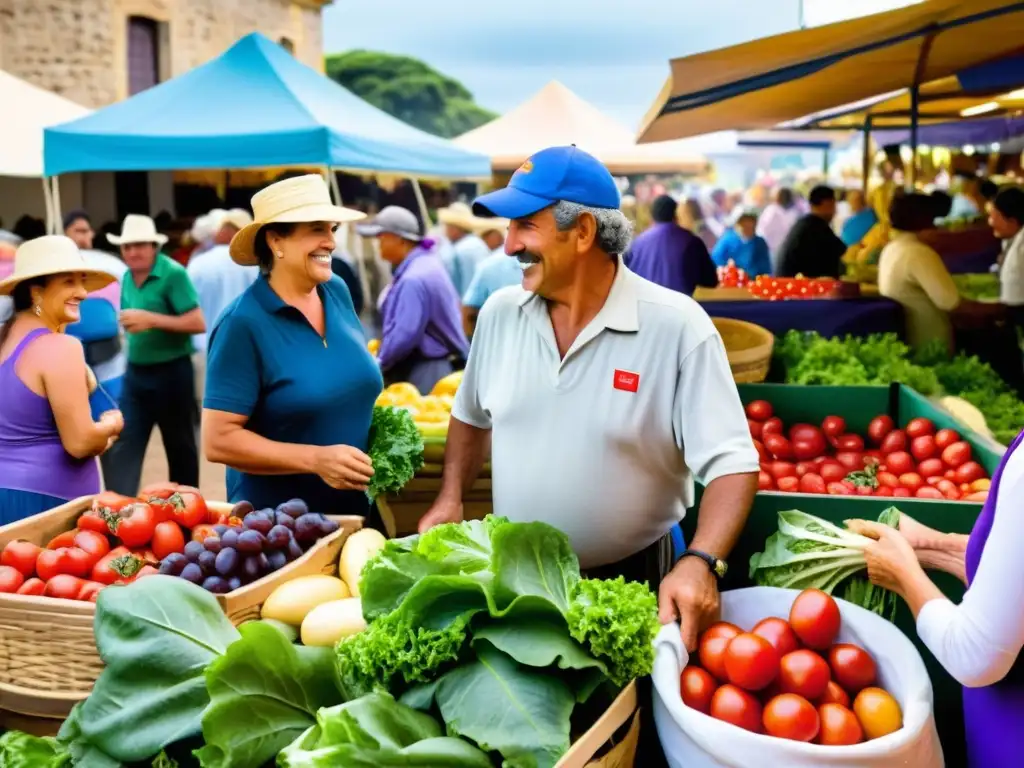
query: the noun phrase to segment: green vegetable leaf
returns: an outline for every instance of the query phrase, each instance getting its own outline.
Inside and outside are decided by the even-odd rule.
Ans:
[[[478,648],[483,644],[487,644],[504,653],[522,665],[541,668],[555,665],[562,670],[572,669],[577,670],[593,668],[607,674],[606,666],[570,637],[565,619],[560,614],[531,611],[514,611],[501,619],[490,621],[473,631],[473,647]]]
[[[580,579],[579,563],[566,535],[548,524],[539,522],[501,526],[493,532],[494,553],[493,564],[496,591],[503,592],[507,603],[519,595],[532,595],[543,598],[558,608],[563,615],[568,611],[571,593]]]
[[[315,723],[316,712],[322,707],[335,704],[342,699],[333,681],[334,649],[295,647],[277,628],[258,622],[250,622],[240,628],[241,638],[229,646],[225,654],[211,663],[205,673],[210,702],[201,720],[206,745],[195,753],[204,768],[247,768],[263,764]]]
[[[73,765],[71,753],[54,739],[49,737],[38,737],[19,731],[8,731],[0,737],[0,768],[60,768]]]
[[[99,595],[94,626],[97,647],[106,666],[88,699],[76,706],[72,719],[65,722],[58,739],[70,747],[78,764],[85,764],[79,755],[91,749],[116,761],[129,762],[151,759],[166,746],[200,732],[202,713],[209,701],[204,674],[206,667],[223,653],[240,635],[224,614],[213,595],[181,578],[154,575],[125,586],[106,587]]]
[[[434,768],[491,768],[492,763],[485,753],[459,738],[443,736],[440,726],[432,717],[404,706],[385,693],[374,693],[344,704],[319,710],[316,717],[316,723],[280,752],[276,763],[283,768],[389,768],[393,767]]]
[[[488,751],[498,750],[505,759],[503,764],[509,768],[548,768],[555,765],[570,745],[570,717],[576,698],[567,684],[559,677],[519,665],[508,656],[492,648],[478,649],[477,660],[458,667],[445,675],[437,685],[436,701],[449,732],[467,737]]]
[[[365,494],[371,501],[387,492],[398,492],[424,464],[424,446],[422,437],[410,413],[405,409],[392,406],[374,406],[370,431],[368,453],[372,461],[374,472]]]

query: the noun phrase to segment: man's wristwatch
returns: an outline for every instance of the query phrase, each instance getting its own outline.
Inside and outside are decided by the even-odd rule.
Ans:
[[[713,574],[719,579],[725,578],[728,568],[727,563],[719,558],[702,551],[691,549],[687,549],[680,555],[680,559],[687,556],[693,556],[702,560],[706,563]]]

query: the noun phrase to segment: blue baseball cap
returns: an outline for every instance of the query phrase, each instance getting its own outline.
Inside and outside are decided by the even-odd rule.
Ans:
[[[473,203],[473,215],[514,219],[527,217],[561,200],[597,208],[617,209],[620,205],[620,193],[613,177],[604,165],[591,155],[573,145],[545,149],[532,155],[513,175],[507,187],[480,196]]]

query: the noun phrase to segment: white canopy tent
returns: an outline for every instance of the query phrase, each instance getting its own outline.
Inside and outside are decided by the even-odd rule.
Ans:
[[[0,70],[0,104],[5,105],[0,150],[0,176],[28,177],[33,178],[43,176],[43,132],[45,128],[80,118],[90,113],[89,109],[58,95],[29,83]]]
[[[636,144],[633,132],[578,96],[558,81],[552,81],[531,98],[495,120],[454,139],[455,145],[490,156],[494,172],[512,172],[532,154],[547,147],[574,144],[596,156],[615,174],[658,173],[699,173],[707,169],[707,159],[684,143],[675,141],[641,145]]]

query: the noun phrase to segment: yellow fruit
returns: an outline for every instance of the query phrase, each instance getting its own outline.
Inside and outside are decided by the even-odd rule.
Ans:
[[[261,617],[265,619],[274,619],[293,626],[300,626],[308,613],[320,604],[350,597],[350,591],[341,579],[331,576],[317,574],[295,578],[278,586],[268,597],[261,608]]]
[[[416,425],[422,436],[426,438],[442,439],[447,437],[449,423],[446,419],[445,421],[415,421]]]
[[[986,492],[990,490],[991,484],[991,480],[987,478],[982,478],[974,481],[971,485],[971,492]]]
[[[431,393],[433,395],[454,395],[462,381],[463,371],[456,371],[443,378],[436,383]]]
[[[380,339],[373,339],[367,342],[367,349],[371,355],[375,355],[378,353],[380,346]]]
[[[902,727],[902,715],[900,706],[892,696],[882,689],[875,687],[868,687],[859,692],[853,703],[853,710],[863,730],[867,740],[875,739],[896,731]]]
[[[420,400],[421,394],[418,389],[412,384],[408,382],[396,382],[385,389],[386,392],[412,400]]]

